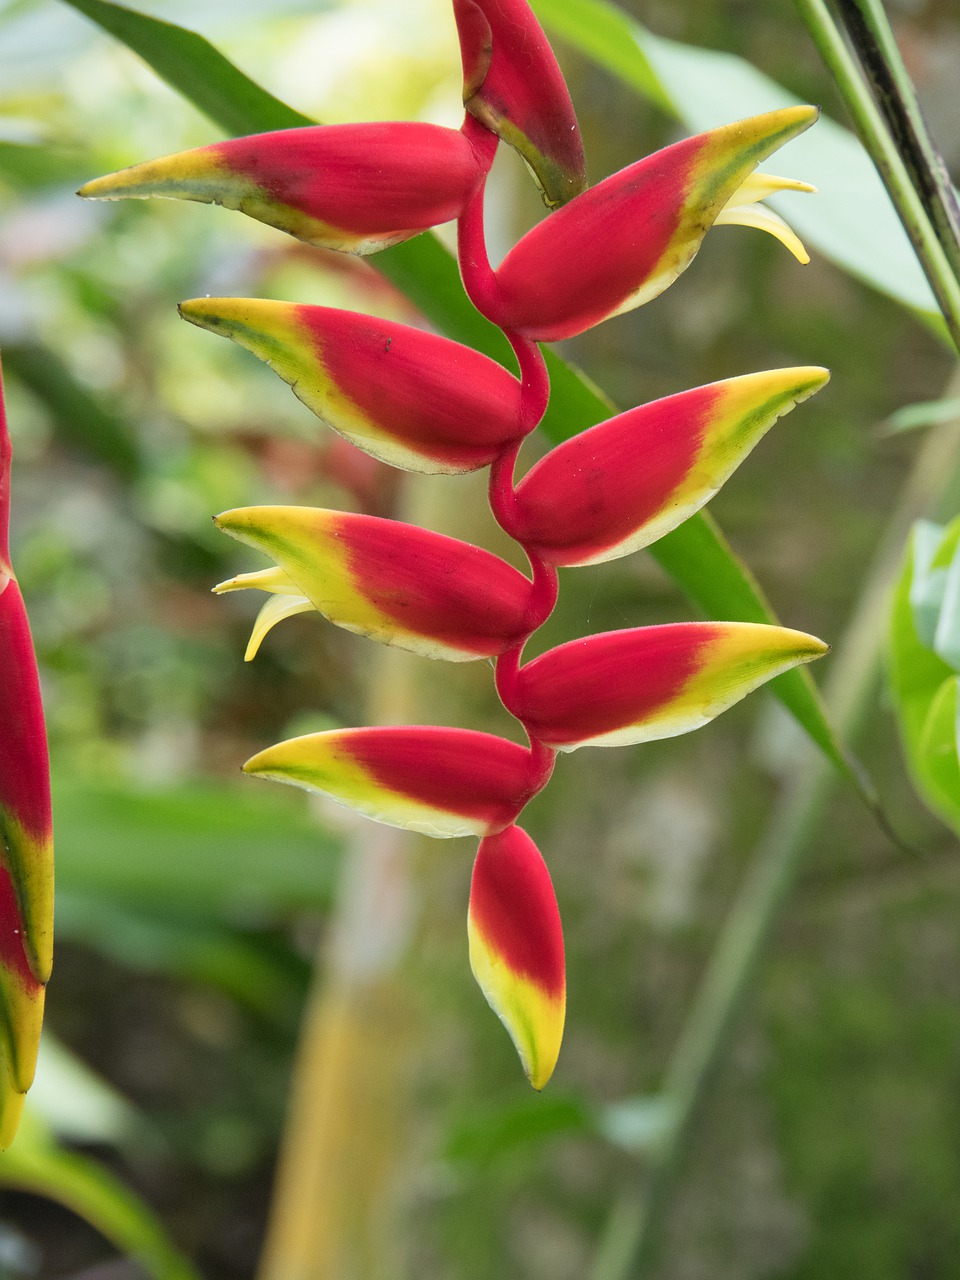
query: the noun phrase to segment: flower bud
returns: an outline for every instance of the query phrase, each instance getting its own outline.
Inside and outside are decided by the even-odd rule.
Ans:
[[[565,82],[545,34],[525,0],[454,0],[454,11],[459,32],[464,73],[464,102],[468,112],[520,153],[536,179],[545,203],[551,208],[566,202],[586,188],[585,164],[580,131]]]

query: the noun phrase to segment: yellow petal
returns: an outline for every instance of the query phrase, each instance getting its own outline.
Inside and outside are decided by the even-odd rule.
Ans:
[[[269,597],[260,610],[244,655],[244,662],[250,662],[255,657],[267,633],[283,619],[305,612],[316,612],[314,605],[305,596],[297,595],[276,594]]]
[[[260,589],[275,595],[301,596],[302,592],[293,581],[281,568],[275,566],[268,569],[241,574],[218,584],[212,588],[214,593],[219,594],[246,589]]]
[[[715,225],[735,225],[754,228],[768,232],[783,244],[802,265],[810,262],[809,256],[798,236],[780,216],[762,204],[750,203],[725,207],[715,220]]]

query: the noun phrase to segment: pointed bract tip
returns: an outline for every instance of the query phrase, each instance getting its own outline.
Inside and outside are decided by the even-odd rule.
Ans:
[[[26,1094],[14,1088],[2,1063],[0,1063],[0,1152],[5,1151],[11,1146],[17,1134],[22,1115]]]

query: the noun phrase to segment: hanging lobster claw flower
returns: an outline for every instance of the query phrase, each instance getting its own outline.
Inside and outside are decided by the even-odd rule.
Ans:
[[[376,517],[304,507],[251,507],[233,510],[214,518],[219,528],[271,557],[283,574],[241,575],[214,588],[219,593],[250,587],[307,600],[328,619],[348,630],[434,658],[467,661],[495,656],[515,644],[532,629],[532,582],[504,561],[479,547],[400,522]]]
[[[544,33],[525,0],[454,0],[454,11],[459,33],[464,73],[464,103],[470,114],[520,153],[534,175],[545,203],[552,208],[567,202],[586,188],[585,162],[580,131],[565,82]]]
[[[565,967],[561,921],[549,872],[533,840],[519,827],[512,826],[481,841],[473,872],[468,919],[469,954],[472,971],[486,999],[506,1027],[516,1047],[528,1079],[535,1089],[541,1090],[551,1078],[559,1053],[565,1018]]]
[[[492,303],[491,320],[537,341],[552,341],[574,336],[606,319],[647,302],[667,288],[693,260],[707,231],[731,200],[738,209],[741,189],[761,161],[812,124],[819,114],[815,107],[798,106],[767,113],[683,140],[646,158],[599,183],[529,231],[507,255],[496,272],[498,295]]]
[[[239,211],[313,245],[359,254],[371,254],[460,215],[486,172],[469,141],[457,130],[412,121],[303,127],[239,138],[146,162],[90,182],[80,189],[80,196],[107,199],[156,196],[214,203]]]
[[[776,419],[824,386],[830,373],[819,367],[802,367],[753,374],[707,385],[638,407],[602,423],[562,443],[542,458],[523,479],[516,491],[515,536],[544,559],[558,566],[586,565],[616,558],[652,543],[683,522],[711,498]]]
[[[46,988],[52,964],[53,893],[52,832],[47,746],[36,662],[21,593],[10,562],[8,541],[11,449],[4,411],[2,381],[0,376],[0,1149],[9,1145],[15,1134],[25,1093],[33,1081]]]
[[[549,777],[528,750],[504,739],[476,731],[429,726],[363,728],[329,731],[288,740],[258,753],[244,764],[243,771],[324,794],[337,802],[379,822],[441,838],[465,835],[493,835],[508,826]]]
[[[184,302],[179,309],[186,320],[230,338],[268,363],[320,419],[372,456],[395,467],[426,473],[461,473],[487,466],[505,446],[517,438],[520,382],[499,364],[463,345],[404,325],[331,308],[241,298],[203,298]]]
[[[782,627],[751,623],[691,622],[608,632],[573,641],[547,652],[520,669],[514,711],[534,736],[553,749],[569,751],[585,745],[618,746],[674,736],[699,728],[763,683],[793,667],[823,655],[828,647],[814,636]]]

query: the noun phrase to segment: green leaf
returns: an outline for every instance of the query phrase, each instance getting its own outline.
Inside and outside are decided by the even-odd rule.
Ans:
[[[314,124],[312,120],[275,98],[238,69],[203,37],[184,28],[102,0],[64,0],[133,50],[167,83],[228,132],[236,134],[265,131]]]
[[[914,525],[912,537],[912,572],[909,587],[909,601],[918,638],[925,648],[932,649],[946,584],[946,569],[942,567],[934,568],[933,561],[945,531],[944,527],[922,520]]]
[[[230,133],[250,133],[304,122],[303,118],[268,96],[249,93],[249,83],[207,42],[168,23],[161,23],[102,0],[66,0],[132,46],[169,83]],[[507,345],[500,331],[479,316],[464,293],[453,256],[429,233],[392,247],[370,261],[413,302],[440,331],[497,359],[507,360]],[[651,549],[693,601],[707,613],[735,620],[777,622],[748,570],[735,557],[712,520],[700,513]],[[609,417],[615,408],[583,375],[554,354],[547,353],[553,393],[541,429],[556,442]],[[870,804],[873,798],[830,726],[816,687],[807,673],[795,670],[779,678],[771,687],[824,752]],[[587,8],[586,13],[600,23],[596,10]],[[541,17],[547,18],[549,6],[543,5]]]
[[[955,551],[950,565],[945,574],[943,596],[933,641],[933,650],[955,671],[960,671],[960,551]]]
[[[931,526],[923,525],[913,533],[893,601],[890,629],[891,685],[907,764],[917,790],[929,807],[960,835],[960,771],[957,764],[956,718],[957,678],[951,667],[922,639],[917,626],[917,616],[911,595],[916,580],[930,579],[931,573],[950,564],[960,541],[960,517],[945,529],[933,555],[930,551]]]
[[[922,402],[906,406],[892,414],[884,423],[886,433],[893,434],[918,428],[946,423],[960,418],[960,398],[948,398],[941,400]]]
[[[823,116],[816,127],[790,144],[785,163],[790,173],[818,186],[817,197],[776,197],[770,201],[808,243],[840,267],[907,306],[939,319],[939,310],[898,217],[868,155],[852,132]],[[557,33],[656,104],[669,110],[695,133],[726,122],[798,103],[798,99],[745,61],[731,54],[702,49],[660,38],[605,0],[533,0],[533,7],[548,31]]]
[[[152,791],[55,775],[52,783],[55,825],[58,833],[58,890],[71,895],[90,894],[138,907],[176,907],[181,917],[192,911],[206,916],[255,909],[259,915],[325,904],[335,882],[337,843],[297,804],[276,803],[274,791],[237,784],[193,784]]]
[[[918,769],[932,806],[952,827],[956,832],[960,833],[960,764],[957,741],[958,689],[960,682],[957,676],[950,676],[938,689],[930,705],[917,745]]]
[[[199,1274],[173,1244],[151,1210],[109,1172],[94,1161],[61,1148],[35,1115],[26,1114],[14,1144],[0,1158],[0,1185],[53,1199],[79,1215],[124,1253],[137,1260],[146,1271],[158,1280],[200,1280]]]

